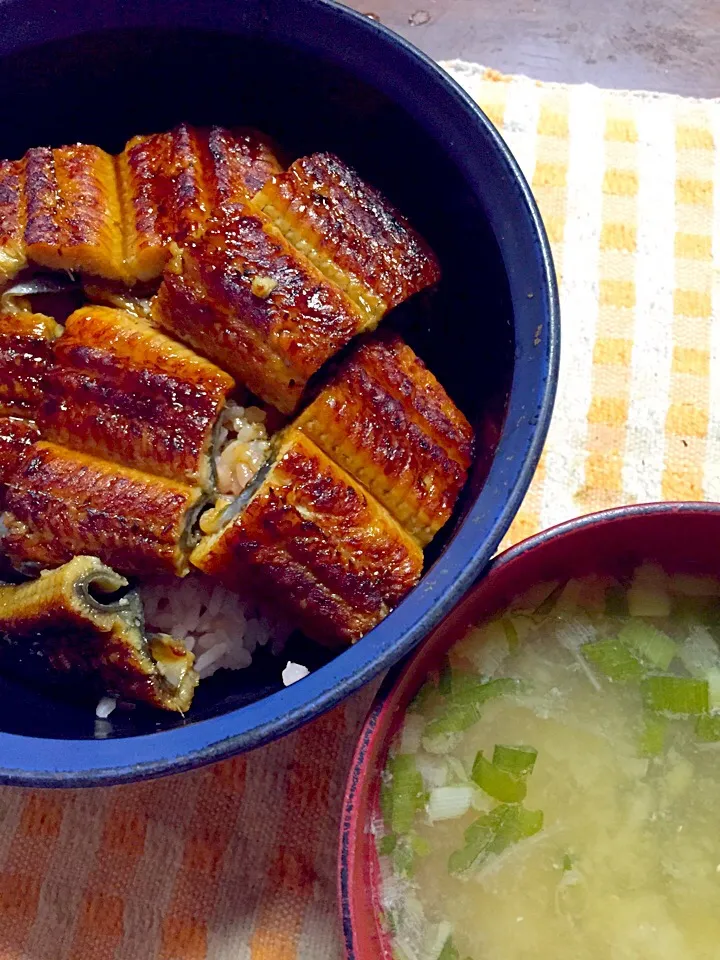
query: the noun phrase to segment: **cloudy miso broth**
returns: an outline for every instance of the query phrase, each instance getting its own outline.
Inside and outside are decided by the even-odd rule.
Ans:
[[[711,579],[668,575],[646,564],[625,584],[602,576],[538,586],[502,617],[473,629],[453,647],[444,665],[420,690],[391,748],[381,790],[382,822],[375,825],[383,877],[384,918],[397,960],[536,960],[716,960],[720,953],[720,586]]]

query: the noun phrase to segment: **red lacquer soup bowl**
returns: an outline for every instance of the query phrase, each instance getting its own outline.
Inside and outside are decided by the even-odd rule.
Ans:
[[[625,576],[644,560],[657,562],[670,572],[720,575],[720,504],[694,503],[667,503],[628,506],[586,516],[550,529],[515,546],[494,561],[484,576],[465,597],[410,658],[388,676],[365,722],[348,781],[343,812],[339,862],[340,901],[347,960],[392,960],[390,941],[380,922],[380,866],[370,826],[380,816],[379,799],[380,776],[391,742],[404,717],[405,710],[429,674],[439,664],[449,647],[463,636],[469,626],[497,614],[536,582],[574,578],[594,572]]]

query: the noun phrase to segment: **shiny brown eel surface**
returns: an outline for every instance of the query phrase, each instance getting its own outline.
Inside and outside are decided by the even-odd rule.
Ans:
[[[170,242],[185,243],[200,232],[211,213],[227,202],[249,201],[270,175],[283,171],[269,138],[248,129],[196,128],[183,123],[170,132],[134,137],[116,158],[96,146],[85,144],[31,148],[20,161],[0,161],[0,289],[11,281],[27,266],[60,271],[72,271],[129,285],[158,278],[170,254]]]
[[[42,314],[21,311],[11,312],[0,312],[0,415],[34,419],[43,400],[47,384],[47,376],[53,360],[52,342],[62,333],[62,328],[51,318]]]
[[[273,175],[253,200],[253,207],[264,212],[288,239],[348,294],[366,312],[366,329],[372,329],[384,313],[421,290],[436,283],[440,277],[439,265],[428,245],[381,193],[366,183],[356,171],[332,153],[316,153],[297,160],[283,173]]]
[[[465,482],[473,448],[473,429],[426,366],[398,335],[373,336],[354,351],[330,383],[300,415],[295,424],[377,498],[424,547],[449,518]]]
[[[292,428],[284,435],[277,458],[245,509],[216,533],[204,538],[191,555],[191,562],[232,589],[251,589],[285,609],[294,624],[315,640],[331,646],[356,641],[383,618],[421,578],[423,552],[381,505],[305,436]]]
[[[7,479],[2,520],[6,530],[1,547],[15,567],[22,570],[59,566],[80,554],[91,554],[124,574],[149,575],[163,573],[185,574],[188,569],[185,542],[203,496],[200,489],[107,462],[46,441],[39,441],[22,450],[15,468]]]
[[[128,279],[124,263],[120,206],[113,158],[98,147],[78,144],[54,149],[40,147],[29,150],[24,158],[25,170],[24,198],[26,213],[24,238],[27,258],[30,262],[53,270],[85,272],[119,280]]]
[[[2,487],[8,480],[16,468],[24,451],[40,438],[40,431],[35,423],[20,418],[0,416],[0,510],[2,506]]]
[[[0,160],[0,288],[13,278],[16,274],[26,266],[27,260],[24,238],[25,222],[22,203],[24,176],[24,161]]]
[[[353,303],[306,258],[297,252],[264,218],[248,214],[247,207],[235,206],[209,225],[202,238],[189,244],[167,269],[153,308],[153,318],[168,332],[213,360],[264,400],[286,413],[294,411],[310,376],[362,329],[362,319]]]
[[[118,309],[91,305],[75,312],[68,318],[64,334],[54,345],[56,363],[48,378],[47,393],[40,417],[44,437],[60,444],[153,474],[211,489],[215,480],[211,463],[213,439],[219,415],[235,385],[232,378],[212,363],[138,318]]]
[[[160,275],[169,255],[168,245],[172,240],[182,245],[199,236],[211,214],[226,203],[247,202],[268,177],[282,169],[269,140],[256,131],[244,130],[232,131],[217,127],[208,129],[182,124],[170,132],[132,138],[117,161],[126,237],[126,254],[129,271],[137,279],[148,280]]]

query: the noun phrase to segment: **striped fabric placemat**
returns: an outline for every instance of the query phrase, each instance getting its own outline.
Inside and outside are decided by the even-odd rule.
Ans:
[[[560,386],[548,444],[527,499],[506,540],[506,545],[553,523],[602,507],[641,500],[718,498],[720,490],[720,323],[714,322],[720,300],[717,266],[720,222],[720,102],[539,83],[520,77],[505,78],[474,64],[447,64],[504,133],[538,198],[554,250],[560,280],[563,332]],[[201,771],[137,786],[74,792],[0,789],[0,960],[206,960],[341,960],[335,889],[335,864],[340,803],[358,728],[373,693],[367,689],[341,707],[277,744]]]

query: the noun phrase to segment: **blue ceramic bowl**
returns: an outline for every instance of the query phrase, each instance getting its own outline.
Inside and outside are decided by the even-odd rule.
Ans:
[[[182,770],[268,742],[329,708],[406,654],[445,614],[485,566],[511,522],[534,471],[549,422],[557,377],[559,324],[556,288],[548,243],[534,201],[509,151],[481,111],[439,68],[404,41],[364,16],[323,0],[128,0],[114,5],[101,0],[0,0],[0,157],[12,157],[37,144],[85,141],[116,151],[134,133],[162,129],[182,120],[198,123],[253,124],[275,135],[293,157],[319,149],[334,149],[383,189],[426,235],[440,257],[445,277],[432,304],[414,303],[392,318],[478,428],[479,452],[454,520],[432,546],[423,580],[397,610],[354,647],[332,658],[301,638],[293,639],[288,657],[314,667],[311,676],[284,690],[280,683],[281,664],[263,655],[246,672],[220,674],[201,686],[189,720],[131,715],[113,722],[111,736],[98,739],[89,705],[51,699],[0,679],[0,782],[65,786],[120,782]]]

